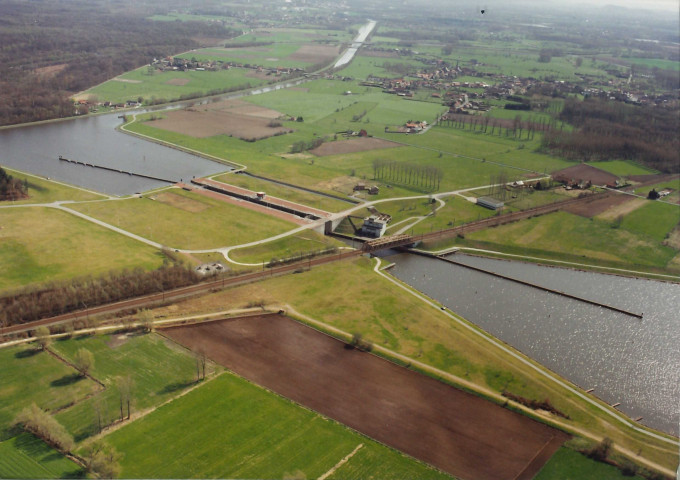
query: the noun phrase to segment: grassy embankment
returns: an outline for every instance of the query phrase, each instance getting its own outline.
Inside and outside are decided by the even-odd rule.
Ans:
[[[243,263],[259,264],[273,260],[284,260],[307,253],[328,249],[334,247],[343,247],[347,245],[338,240],[323,235],[311,230],[306,230],[283,238],[258,245],[244,248],[235,249],[229,253],[230,258],[236,261]]]
[[[97,202],[75,205],[70,207],[83,213],[172,248],[193,249],[210,249],[246,243],[282,233],[295,227],[295,224],[258,212],[216,199],[185,191],[177,188],[149,194],[142,197],[113,202]]]
[[[677,466],[677,451],[673,446],[647,437],[626,427],[567,390],[526,367],[522,362],[491,346],[488,342],[412,296],[408,295],[388,281],[375,277],[370,260],[364,258],[349,262],[342,262],[324,266],[290,277],[281,277],[183,302],[173,314],[207,313],[217,308],[243,307],[244,298],[273,304],[288,303],[300,312],[322,321],[345,332],[360,332],[367,340],[442,370],[497,394],[505,389],[527,398],[540,399],[548,398],[555,407],[569,416],[571,420],[560,420],[571,429],[583,429],[596,437],[609,436],[616,445],[636,452],[640,451],[640,456],[671,468]],[[543,416],[544,421],[552,421],[551,416]],[[157,314],[166,314],[162,308]]]
[[[16,170],[5,167],[1,167],[11,175],[16,178],[27,181],[29,198],[11,203],[12,205],[31,204],[48,203],[67,200],[74,201],[84,201],[100,199],[105,196],[93,192],[70,186]],[[0,206],[7,204],[4,201]]]
[[[0,209],[0,212],[0,265],[0,290],[5,291],[19,287],[53,281],[65,280],[86,275],[101,275],[113,270],[139,267],[150,270],[162,265],[162,254],[156,249],[67,213],[48,208],[28,208]]]

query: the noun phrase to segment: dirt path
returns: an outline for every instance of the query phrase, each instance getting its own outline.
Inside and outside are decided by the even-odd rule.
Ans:
[[[333,467],[317,479],[320,480],[325,480],[336,472],[338,468],[339,468],[352,458],[363,446],[363,444],[359,444],[353,451],[342,459]]]

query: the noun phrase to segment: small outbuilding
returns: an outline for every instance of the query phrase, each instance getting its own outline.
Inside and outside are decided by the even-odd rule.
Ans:
[[[504,206],[504,202],[491,197],[479,197],[476,203],[481,206],[493,210],[501,210]]]

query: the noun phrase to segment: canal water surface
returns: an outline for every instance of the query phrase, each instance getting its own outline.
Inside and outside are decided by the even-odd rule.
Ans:
[[[585,389],[595,388],[594,394],[610,404],[621,403],[618,408],[633,419],[643,417],[642,423],[677,436],[679,432],[680,406],[680,288],[677,284],[594,273],[457,254],[451,258],[459,262],[644,315],[640,319],[434,259],[400,253],[389,258],[396,263],[392,274],[448,307],[485,330]]]

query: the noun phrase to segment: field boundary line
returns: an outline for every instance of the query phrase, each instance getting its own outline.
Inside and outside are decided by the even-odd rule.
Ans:
[[[363,443],[357,446],[353,451],[343,458],[334,466],[329,470],[318,478],[317,480],[326,480],[330,476],[335,473],[335,471],[350,460],[358,451],[360,449],[364,446]]]

